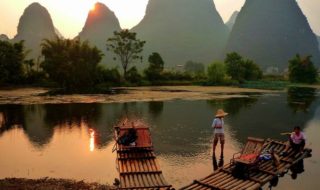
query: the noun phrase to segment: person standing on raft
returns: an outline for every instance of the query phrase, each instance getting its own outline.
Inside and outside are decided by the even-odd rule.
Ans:
[[[213,148],[213,157],[215,157],[215,153],[216,147],[218,143],[218,141],[220,141],[221,147],[221,158],[223,157],[224,145],[225,141],[224,128],[224,117],[228,115],[228,113],[224,112],[224,110],[223,109],[219,109],[216,113],[215,115],[215,119],[213,120],[212,127],[214,130]]]

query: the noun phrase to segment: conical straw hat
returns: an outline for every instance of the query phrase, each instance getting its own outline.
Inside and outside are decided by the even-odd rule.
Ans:
[[[228,113],[224,112],[224,110],[223,109],[219,109],[216,113],[215,116],[218,117],[224,117],[228,115]]]

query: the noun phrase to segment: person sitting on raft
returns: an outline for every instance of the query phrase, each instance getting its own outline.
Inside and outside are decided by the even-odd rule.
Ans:
[[[294,127],[294,131],[290,134],[289,138],[289,142],[288,140],[285,151],[282,153],[286,155],[287,154],[290,147],[296,152],[302,152],[304,150],[306,142],[306,138],[304,133],[302,132],[300,127],[299,126],[295,126],[297,127]]]

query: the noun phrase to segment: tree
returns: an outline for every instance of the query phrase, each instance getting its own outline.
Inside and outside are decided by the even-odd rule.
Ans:
[[[233,52],[226,55],[225,61],[226,65],[227,73],[233,80],[240,81],[240,82],[244,80],[244,71],[245,73],[243,66],[242,61],[243,63],[243,58],[238,54],[235,52]]]
[[[262,78],[262,71],[258,65],[251,60],[247,59],[245,59],[237,53],[233,52],[226,55],[225,61],[227,68],[227,73],[232,79],[240,82],[241,83],[245,81],[246,80],[258,80]]]
[[[210,83],[215,84],[222,84],[224,82],[227,77],[227,72],[226,65],[223,63],[219,62],[215,62],[215,63],[209,65],[208,68],[208,79]]]
[[[15,84],[17,84],[21,82],[24,76],[23,63],[24,63],[25,55],[25,50],[24,43],[23,41],[16,43],[11,43],[8,41],[1,41],[0,39],[0,83]]]
[[[312,56],[301,57],[298,53],[294,58],[289,61],[289,79],[291,82],[304,83],[312,84],[316,82],[317,82],[318,73],[316,68],[312,62],[311,59]]]
[[[144,72],[145,75],[148,80],[151,81],[161,80],[162,78],[162,73],[164,69],[164,62],[162,58],[159,53],[154,52],[154,53],[151,54],[148,59],[149,63],[149,66]]]
[[[256,80],[258,80],[262,78],[263,74],[263,73],[259,66],[256,64],[251,60],[244,60],[242,64],[243,64],[244,70],[244,79],[247,80],[251,81]]]
[[[112,37],[107,40],[107,50],[112,52],[117,56],[113,59],[119,59],[122,65],[124,73],[123,74],[125,80],[127,76],[127,71],[130,64],[137,60],[142,60],[142,58],[141,53],[142,53],[145,42],[140,40],[136,38],[136,33],[130,32],[130,31],[126,29],[127,30],[121,30],[120,32],[116,31],[114,32],[114,36]]]
[[[101,60],[103,55],[102,55],[101,51],[94,47],[89,46],[88,42],[82,42],[78,39],[71,40],[67,39],[56,38],[55,40],[45,40],[42,46],[42,52],[44,59],[42,66],[43,70],[48,74],[50,79],[58,84],[59,86],[68,90],[82,90],[87,89],[91,87],[96,83],[98,75],[98,64]]]

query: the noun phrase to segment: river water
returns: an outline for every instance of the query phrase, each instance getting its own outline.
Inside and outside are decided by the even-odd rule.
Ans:
[[[238,152],[248,136],[267,138],[285,139],[279,133],[291,131],[294,125],[301,125],[307,137],[307,146],[313,149],[313,157],[304,161],[304,172],[294,180],[289,176],[290,172],[284,177],[274,189],[289,190],[299,190],[303,189],[316,190],[320,185],[318,178],[320,174],[320,94],[316,89],[308,88],[290,88],[287,93],[257,94],[251,94],[246,98],[233,98],[225,100],[209,100],[189,101],[179,100],[160,102],[148,102],[97,104],[57,104],[35,105],[0,105],[0,178],[11,177],[38,178],[45,177],[66,178],[111,184],[118,175],[115,164],[116,156],[111,150],[114,144],[113,135],[113,126],[120,120],[125,117],[142,119],[151,126],[152,137],[158,159],[167,181],[177,187],[181,187],[190,183],[195,179],[204,177],[213,171],[212,160],[212,130],[210,126],[216,110],[222,108],[230,114],[225,121],[226,140],[225,163],[231,158],[233,153]],[[217,149],[217,154],[221,150]]]

